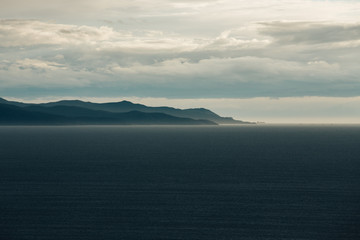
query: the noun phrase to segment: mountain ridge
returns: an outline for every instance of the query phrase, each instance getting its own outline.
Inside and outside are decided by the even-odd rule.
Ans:
[[[154,122],[160,124],[160,118],[166,119],[170,122],[176,122],[180,124],[182,121],[187,124],[191,124],[191,122],[195,124],[245,124],[250,122],[239,121],[229,117],[222,117],[207,109],[203,108],[179,109],[165,106],[157,107],[151,107],[125,100],[118,102],[99,103],[87,102],[79,100],[64,100],[53,102],[35,104],[33,103],[26,103],[11,101],[7,101],[6,99],[0,98],[0,103],[15,106],[26,111],[50,114],[67,118],[96,118],[104,120],[105,118],[114,119],[121,119],[125,117],[124,113],[135,112],[141,112],[144,119],[149,119],[149,115],[145,114],[165,114],[163,115],[156,115],[158,119]],[[139,118],[136,122],[142,122]]]
[[[179,109],[165,106],[155,107],[151,107],[144,105],[124,100],[119,102],[99,103],[86,102],[78,100],[61,100],[63,101],[51,102],[42,104],[43,106],[47,106],[64,105],[72,106],[76,105],[95,110],[103,110],[113,112],[125,112],[135,110],[145,112],[160,112],[179,117],[191,118],[196,119],[206,119],[215,122],[219,124],[249,124],[250,122],[235,120],[230,117],[222,117],[211,111],[207,109],[202,108]]]
[[[115,113],[113,114],[109,113],[104,115],[97,114],[99,115],[90,114],[86,116],[59,114],[55,114],[47,112],[46,109],[41,109],[33,110],[24,108],[9,104],[0,103],[0,125],[216,125],[216,123],[206,120],[196,120],[188,118],[180,118],[161,113],[146,113],[138,111],[132,111],[124,113]]]

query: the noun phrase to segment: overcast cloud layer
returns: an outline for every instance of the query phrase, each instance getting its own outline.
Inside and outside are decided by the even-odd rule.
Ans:
[[[171,0],[100,1],[94,0],[50,1],[0,0],[0,95],[26,98],[51,96],[124,97],[128,96],[160,98],[213,98],[296,97],[313,96],[336,97],[360,97],[359,61],[360,51],[360,1],[260,0],[256,1],[234,0]]]

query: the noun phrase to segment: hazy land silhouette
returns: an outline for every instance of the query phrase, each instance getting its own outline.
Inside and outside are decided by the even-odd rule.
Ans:
[[[151,107],[126,101],[105,103],[98,103],[86,102],[78,100],[65,100],[61,101],[37,104],[10,101],[0,98],[0,124],[5,125],[67,125],[71,124],[80,125],[106,125],[110,124],[119,125],[204,125],[231,124],[244,124],[250,122],[239,121],[229,117],[222,117],[211,111],[205,108],[179,109],[165,106],[161,107]]]

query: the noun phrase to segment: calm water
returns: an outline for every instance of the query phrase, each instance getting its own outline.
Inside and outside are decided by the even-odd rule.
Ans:
[[[265,126],[218,127],[10,127],[0,127],[0,239],[9,240],[16,239],[73,240],[90,239],[217,239],[360,239],[360,126]]]

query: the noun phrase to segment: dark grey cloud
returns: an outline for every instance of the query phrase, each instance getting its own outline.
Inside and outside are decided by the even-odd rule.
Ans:
[[[272,22],[268,23],[260,23],[264,27],[260,29],[260,33],[266,35],[270,36],[274,38],[278,44],[319,44],[335,42],[344,42],[355,41],[360,40],[360,23],[352,24],[328,23],[306,22]]]

